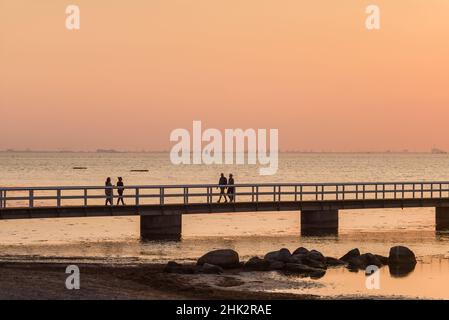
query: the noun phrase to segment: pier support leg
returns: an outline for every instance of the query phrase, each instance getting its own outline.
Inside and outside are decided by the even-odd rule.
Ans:
[[[436,220],[435,221],[436,231],[449,231],[449,207],[436,207],[435,210],[435,216]]]
[[[300,216],[301,214],[301,235],[306,236],[336,235],[338,234],[338,210],[302,210]]]
[[[180,212],[179,214],[161,215],[140,215],[140,227],[141,239],[145,241],[154,240],[181,240],[182,219],[182,215]]]

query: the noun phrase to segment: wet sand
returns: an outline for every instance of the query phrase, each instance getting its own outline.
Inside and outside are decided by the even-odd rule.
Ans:
[[[351,293],[346,294],[320,295],[320,289],[326,289],[329,285],[318,281],[312,281],[308,278],[295,277],[294,282],[276,272],[244,272],[240,269],[225,270],[223,274],[176,274],[163,272],[165,264],[157,263],[131,263],[124,261],[115,264],[91,262],[81,262],[76,259],[62,259],[57,262],[44,260],[32,261],[36,257],[5,257],[1,257],[0,262],[0,300],[129,300],[224,300],[344,300],[359,299],[372,300],[395,299],[420,299],[406,295],[388,294],[375,295]],[[70,275],[65,273],[66,267],[72,264],[78,265],[80,272],[80,290],[70,290],[65,287],[66,278]],[[286,292],[281,289],[293,289],[293,292]],[[273,291],[274,287],[281,290]]]
[[[163,273],[164,264],[126,265],[82,264],[76,263],[80,269],[80,290],[68,290],[65,286],[65,280],[69,275],[65,273],[65,268],[69,263],[15,262],[9,261],[0,263],[0,299],[152,299],[302,299],[315,299],[319,296],[294,294],[256,292],[233,290],[233,286],[238,286],[242,284],[236,277],[236,273],[231,270],[221,275],[207,276],[216,282],[218,286],[202,285],[193,280],[202,275],[180,275]]]

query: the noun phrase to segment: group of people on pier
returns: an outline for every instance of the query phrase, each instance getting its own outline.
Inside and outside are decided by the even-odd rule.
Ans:
[[[217,202],[220,203],[222,198],[224,198],[224,202],[228,202],[228,197],[230,202],[235,202],[235,191],[233,174],[229,174],[229,179],[226,178],[223,173],[221,173],[218,184],[217,189],[220,188],[220,194],[219,198]],[[113,205],[114,191],[114,185],[113,185],[110,177],[108,177],[105,182],[105,194],[106,198],[105,203],[106,206]],[[117,199],[117,205],[121,204],[125,206],[124,199],[124,188],[125,190],[123,178],[118,176],[116,184],[118,196]]]

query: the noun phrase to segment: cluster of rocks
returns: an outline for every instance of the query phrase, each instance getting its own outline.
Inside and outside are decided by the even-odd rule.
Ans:
[[[165,272],[173,273],[192,274],[196,273],[213,274],[219,274],[224,272],[224,269],[242,269],[245,271],[281,271],[288,274],[298,274],[304,276],[308,276],[315,279],[324,276],[327,268],[332,267],[344,266],[353,271],[363,270],[372,264],[380,268],[387,264],[391,270],[396,271],[398,275],[409,272],[414,269],[416,262],[416,258],[413,252],[408,248],[401,246],[391,247],[388,257],[383,256],[370,253],[361,254],[358,248],[353,249],[338,259],[333,257],[328,257],[316,250],[309,250],[303,247],[298,248],[292,252],[285,248],[267,253],[263,258],[255,256],[245,262],[240,262],[238,253],[234,250],[228,249],[215,250],[207,253],[197,260],[197,265],[183,265],[170,261],[165,268]]]
[[[239,256],[237,252],[233,250],[229,249],[223,249],[219,250],[215,250],[207,253],[197,260],[197,265],[183,265],[170,260],[163,271],[170,273],[191,274],[199,273],[206,274],[219,274],[224,272],[224,269],[234,269],[243,267],[243,263],[239,261]]]

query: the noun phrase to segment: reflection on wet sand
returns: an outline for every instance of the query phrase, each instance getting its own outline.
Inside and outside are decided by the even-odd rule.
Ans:
[[[390,265],[388,266],[390,274],[393,277],[399,278],[408,276],[411,273],[415,270],[415,264],[405,264],[401,265]]]

